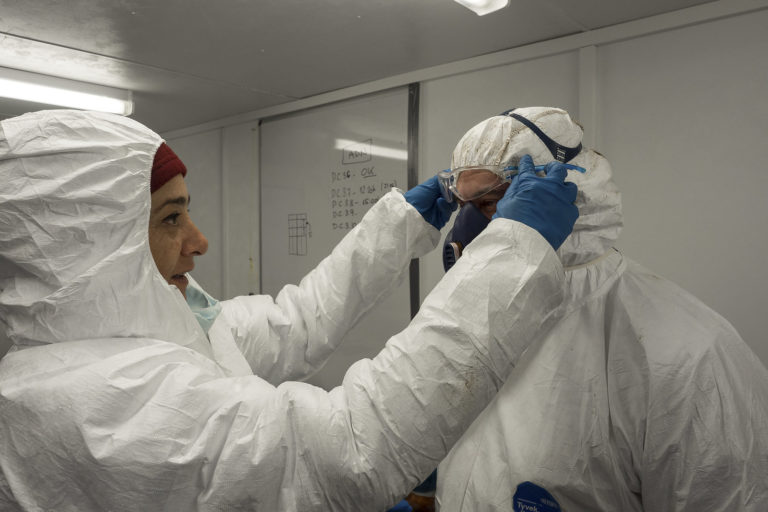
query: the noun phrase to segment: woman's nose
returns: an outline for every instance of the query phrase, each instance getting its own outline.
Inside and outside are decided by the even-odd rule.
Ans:
[[[208,248],[208,243],[207,239],[192,221],[190,221],[189,233],[185,242],[185,253],[188,254],[200,256],[206,253]]]

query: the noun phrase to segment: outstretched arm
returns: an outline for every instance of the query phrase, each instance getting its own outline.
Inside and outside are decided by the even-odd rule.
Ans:
[[[327,257],[297,285],[286,285],[274,299],[268,296],[239,297],[222,303],[222,312],[212,331],[212,336],[216,335],[216,329],[224,328],[226,336],[231,332],[254,373],[274,384],[307,377],[319,369],[338,346],[346,334],[364,314],[389,295],[407,275],[410,261],[433,249],[439,240],[439,232],[425,221],[415,208],[409,205],[398,190],[383,196],[366,214],[361,223],[348,233]]]

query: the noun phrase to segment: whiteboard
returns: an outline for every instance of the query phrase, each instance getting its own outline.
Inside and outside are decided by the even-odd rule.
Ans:
[[[407,189],[408,88],[404,87],[369,96],[354,99],[264,121],[260,127],[261,235],[261,259],[262,293],[275,296],[285,284],[296,284],[325,257],[360,220],[372,204],[392,188]],[[410,321],[410,291],[406,278],[385,301],[368,313],[346,337],[342,345],[319,373],[307,381],[328,390],[339,384],[349,366],[357,360],[376,355],[390,336],[402,330]]]

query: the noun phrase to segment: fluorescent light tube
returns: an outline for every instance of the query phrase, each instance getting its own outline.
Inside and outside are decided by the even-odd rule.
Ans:
[[[0,68],[0,97],[85,110],[94,110],[124,115],[131,115],[133,108],[132,93],[129,91],[33,73],[5,68]]]
[[[507,6],[510,0],[454,0],[458,3],[473,11],[480,16],[499,10]]]

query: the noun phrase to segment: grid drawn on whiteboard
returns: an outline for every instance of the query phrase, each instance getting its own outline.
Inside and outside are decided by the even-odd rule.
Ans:
[[[297,214],[288,214],[288,221],[289,245],[289,255],[294,255],[305,256],[307,253],[307,228],[308,222],[306,213],[299,213]]]

